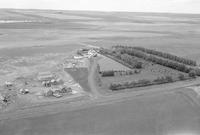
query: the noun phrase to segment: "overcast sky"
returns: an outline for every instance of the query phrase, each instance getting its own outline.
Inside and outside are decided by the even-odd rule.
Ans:
[[[167,12],[188,13],[200,13],[200,0],[0,0],[0,8],[22,8],[43,9],[52,9],[73,10],[89,10],[108,11],[126,11],[147,12]]]

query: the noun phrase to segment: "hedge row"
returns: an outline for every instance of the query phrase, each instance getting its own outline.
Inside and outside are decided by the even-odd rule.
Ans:
[[[136,71],[126,70],[127,71],[119,70],[120,71],[116,70],[112,70],[108,71],[100,71],[100,72],[103,78],[104,77],[109,77],[116,76],[118,74],[122,76],[125,75],[133,75],[135,73],[139,73],[135,70]]]
[[[137,81],[136,83],[136,81],[121,83],[123,84],[118,83],[120,84],[110,84],[109,90],[110,89],[114,91],[118,90],[127,89],[139,87],[141,87],[153,85],[168,83],[176,81],[177,80],[174,80],[171,76],[167,76],[165,77],[159,77],[156,79],[152,81],[145,79]],[[184,78],[186,77],[182,74],[180,74],[178,78],[180,80],[184,80],[189,78]]]
[[[196,75],[200,75],[200,70],[196,68],[189,67],[184,64],[178,62],[165,59],[161,58],[151,55],[145,53],[141,51],[139,51],[131,47],[117,46],[118,47],[114,47],[116,52],[121,53],[123,56],[123,54],[127,54],[129,55],[138,57],[154,63],[164,66],[177,70],[182,72],[189,73],[194,70]]]
[[[125,46],[126,47],[122,46],[115,46],[115,48],[119,48],[117,47],[121,48],[124,47],[122,48],[127,48],[131,49],[130,48],[134,49],[150,54],[165,58],[171,60],[181,63],[192,66],[197,66],[197,65],[196,61],[195,61],[181,57],[176,56],[168,53],[166,53],[159,51],[154,50],[141,47],[133,47],[127,46],[129,47]]]

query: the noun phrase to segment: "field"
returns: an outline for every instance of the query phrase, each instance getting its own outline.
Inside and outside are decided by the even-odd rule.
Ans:
[[[112,84],[116,84],[129,82],[134,81],[136,82],[140,80],[146,80],[153,81],[158,78],[169,76],[172,77],[173,80],[178,80],[179,75],[181,74],[185,76],[185,77],[189,77],[188,76],[187,74],[161,65],[155,64],[151,62],[146,61],[140,58],[134,57],[134,59],[138,61],[144,63],[141,65],[143,65],[141,69],[134,68],[134,69],[129,68],[118,62],[112,59],[102,55],[99,57],[103,57],[98,61],[100,67],[100,71],[125,71],[130,70],[134,72],[134,73],[130,75],[118,75],[103,77],[102,75],[101,79],[102,83],[102,88],[106,90],[109,89],[111,83]],[[137,72],[136,74],[135,72],[136,70]]]
[[[87,68],[83,68],[71,69],[67,69],[66,67],[65,71],[70,74],[75,81],[80,84],[83,89],[88,92],[91,92],[90,87],[88,85],[88,78],[87,80],[88,76],[88,70]]]
[[[194,103],[187,95],[188,93],[188,89],[183,90],[177,90],[175,93],[169,93],[147,96],[136,97],[128,100],[114,103],[106,105],[101,105],[94,107],[68,112],[64,112],[52,115],[43,116],[34,118],[29,118],[11,121],[7,121],[6,123],[0,123],[0,130],[3,135],[17,134],[24,135],[30,134],[41,135],[53,135],[58,133],[61,134],[79,134],[96,135],[100,134],[109,135],[133,134],[154,135],[175,135],[184,133],[198,135],[200,132],[199,125],[200,127],[199,119],[200,121],[199,112],[199,106]],[[193,95],[191,93],[189,96]],[[182,91],[182,93],[178,92]]]
[[[131,70],[129,68],[111,59],[102,55],[100,56],[100,60],[98,60],[98,64],[100,65],[100,71],[104,71],[115,70]]]
[[[38,44],[43,45],[59,45],[78,42],[88,42],[101,46],[107,47],[115,44],[125,44],[148,47],[156,49],[186,57],[193,58],[196,60],[200,59],[199,52],[199,40],[198,36],[200,32],[198,23],[199,19],[199,15],[182,15],[156,14],[134,13],[104,13],[100,12],[94,13],[85,12],[55,11],[40,11],[36,14],[34,10],[29,11],[13,10],[12,12],[5,10],[1,10],[2,15],[1,20],[4,20],[8,18],[12,18],[12,20],[38,20],[38,23],[27,23],[24,27],[24,23],[20,23],[0,24],[0,28],[2,29],[0,39],[0,46],[5,48],[15,46],[34,46]],[[57,17],[62,15],[61,19]],[[58,21],[62,19],[62,23]],[[72,16],[76,18],[71,18]]]
[[[0,9],[0,80],[1,86],[7,81],[11,81],[20,76],[29,76],[36,73],[46,71],[53,71],[63,64],[59,63],[78,49],[90,46],[95,46],[108,48],[114,45],[119,45],[140,46],[165,52],[195,60],[200,63],[200,23],[200,15],[196,14],[175,14],[116,12],[104,12],[45,10]],[[45,106],[39,106],[20,109],[4,113],[0,112],[0,135],[28,135],[32,134],[37,135],[64,135],[69,134],[82,135],[116,135],[120,134],[129,135],[139,134],[146,135],[174,135],[189,134],[196,135],[200,134],[200,120],[199,99],[193,89],[184,87],[199,83],[199,78],[192,81],[179,82],[172,84],[166,84],[159,86],[144,88],[140,91],[129,91],[108,95],[100,95],[96,89],[97,96],[80,97],[67,100],[63,99],[58,102],[53,101]],[[151,78],[170,74],[175,77],[178,71],[151,64],[144,69],[141,74],[123,77],[117,77],[114,81],[120,81],[144,78]],[[75,81],[79,83],[87,93],[94,91],[95,85],[90,89],[87,78],[89,72],[82,70],[79,72],[68,72]],[[117,62],[110,64],[103,65],[105,70],[114,68],[123,69],[128,69]],[[104,84],[114,80],[111,78],[104,78]],[[92,78],[91,74],[89,83],[93,83]],[[22,99],[19,103],[25,103]],[[107,61],[102,59],[103,63]],[[168,87],[169,85],[174,87]]]

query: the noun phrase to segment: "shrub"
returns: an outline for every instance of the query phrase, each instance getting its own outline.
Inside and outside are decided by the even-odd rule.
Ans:
[[[196,73],[195,70],[191,70],[189,73],[189,77],[191,77],[195,78],[196,77]]]
[[[200,76],[200,69],[198,68],[194,70],[196,71],[195,72],[197,76]]]
[[[103,78],[104,77],[114,76],[114,71],[102,71],[101,73]]]
[[[159,77],[153,81],[156,83],[161,84],[162,83],[166,83],[166,79],[163,77]]]
[[[135,68],[140,69],[142,68],[142,62],[137,62],[135,66]]]
[[[166,76],[165,78],[167,82],[173,82],[174,81],[172,77],[170,76]]]
[[[185,78],[186,77],[182,74],[179,74],[178,78],[181,80],[184,80]]]
[[[140,81],[139,79],[138,84],[143,85],[147,85],[151,83],[151,81],[144,79],[141,80]]]

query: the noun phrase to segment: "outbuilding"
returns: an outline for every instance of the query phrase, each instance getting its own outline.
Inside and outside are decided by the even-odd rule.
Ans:
[[[49,81],[54,78],[54,77],[51,72],[42,72],[38,74],[38,80],[41,81]]]
[[[27,89],[20,89],[20,93],[23,94],[28,94],[29,92],[29,90]]]
[[[43,81],[42,84],[44,87],[51,87],[51,85],[50,81]]]
[[[8,81],[7,81],[5,83],[6,87],[10,87],[14,85],[10,82]]]
[[[56,85],[57,83],[58,82],[54,79],[53,78],[50,82],[52,83],[50,84]]]

